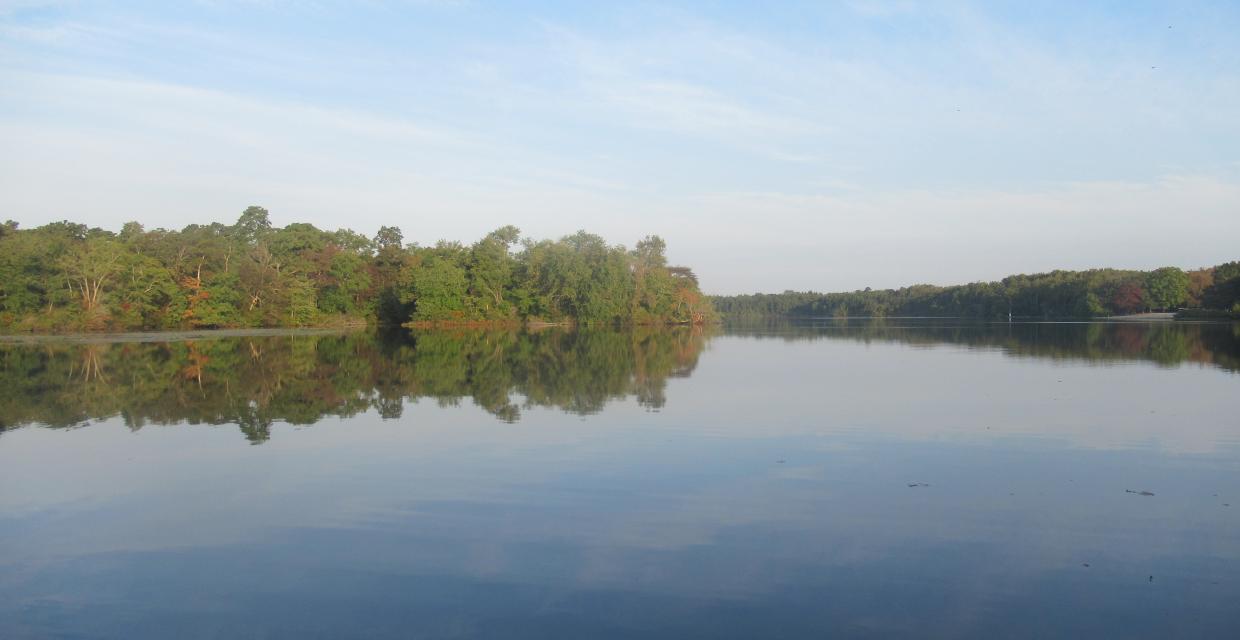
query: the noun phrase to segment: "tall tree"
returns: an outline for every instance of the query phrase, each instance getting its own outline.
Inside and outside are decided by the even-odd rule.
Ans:
[[[121,262],[125,253],[123,247],[113,239],[101,237],[94,237],[74,246],[62,260],[60,265],[65,274],[71,289],[75,291],[81,302],[83,309],[89,313],[97,310],[100,306],[105,288],[121,269]]]
[[[1189,277],[1181,269],[1173,267],[1163,267],[1150,272],[1146,278],[1146,302],[1153,309],[1174,309],[1183,303],[1188,296]]]
[[[505,298],[506,293],[512,286],[514,260],[509,252],[511,247],[516,244],[519,238],[519,230],[512,226],[506,226],[492,232],[471,247],[469,259],[469,284],[470,294],[475,300],[476,307],[483,318],[496,319],[511,317],[515,310],[513,303]]]
[[[272,226],[268,212],[265,208],[258,206],[249,206],[242,213],[233,227],[233,231],[238,240],[247,245],[254,245],[271,232]]]

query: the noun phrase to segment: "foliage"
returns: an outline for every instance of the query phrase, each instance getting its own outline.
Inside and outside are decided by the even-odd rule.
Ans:
[[[1146,301],[1148,306],[1155,309],[1174,309],[1184,302],[1188,296],[1189,276],[1179,269],[1174,267],[1163,267],[1150,272],[1146,276]]]
[[[1148,272],[1108,269],[1081,271],[1054,271],[1049,273],[1010,276],[998,282],[981,282],[955,286],[916,285],[898,289],[856,291],[843,293],[793,292],[715,297],[711,300],[720,313],[732,318],[768,316],[835,317],[943,317],[1002,318],[1006,317],[1079,318],[1121,315],[1156,309],[1173,310],[1198,298],[1206,308],[1228,309],[1240,300],[1240,276],[1221,280],[1219,275],[1240,274],[1240,263],[1229,264],[1187,273],[1175,267],[1165,267]]]
[[[1240,261],[1235,261],[1216,266],[1213,271],[1212,283],[1202,291],[1202,306],[1208,309],[1235,311],[1240,312],[1240,268]]]
[[[127,222],[118,234],[65,221],[26,231],[10,220],[0,227],[0,331],[44,331],[299,326],[340,323],[509,324],[524,320],[624,324],[702,323],[713,319],[713,311],[688,268],[667,266],[664,241],[653,236],[642,239],[632,253],[583,231],[556,241],[522,240],[516,226],[501,227],[470,246],[444,241],[430,247],[406,246],[400,228],[384,225],[372,239],[347,229],[325,231],[301,222],[275,228],[266,209],[251,205],[231,224],[189,225],[179,231],[145,228],[137,222]]]

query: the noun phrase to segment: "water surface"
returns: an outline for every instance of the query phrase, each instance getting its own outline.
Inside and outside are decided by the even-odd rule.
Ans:
[[[232,337],[176,341],[3,344],[0,359],[0,636],[120,638],[427,637],[535,638],[720,637],[1236,637],[1240,629],[1240,330],[1229,324],[971,324],[893,320],[881,323],[769,323],[709,331],[369,334]]]

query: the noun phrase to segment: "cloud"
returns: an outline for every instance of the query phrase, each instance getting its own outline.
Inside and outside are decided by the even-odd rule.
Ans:
[[[609,102],[631,112],[633,126],[668,130],[685,133],[728,133],[752,135],[782,135],[823,133],[827,128],[797,118],[781,117],[759,111],[736,103],[706,87],[670,82],[645,82],[634,86],[609,86],[599,91]]]
[[[1140,35],[1099,41],[1083,31],[1094,22],[1076,15],[1059,29],[961,5],[917,5],[917,30],[892,26],[909,7],[897,2],[826,6],[748,16],[708,10],[610,8],[579,14],[472,7],[467,11],[406,12],[388,2],[347,8],[328,3],[295,12],[277,28],[225,3],[193,21],[184,11],[67,10],[44,21],[7,21],[0,66],[0,205],[26,225],[71,216],[112,228],[131,218],[174,227],[194,219],[227,219],[249,204],[265,204],[276,216],[368,231],[396,221],[417,241],[472,238],[511,222],[533,235],[558,235],[584,227],[622,243],[655,232],[669,239],[673,260],[693,265],[710,291],[848,288],[991,278],[1013,271],[1075,266],[1208,263],[1226,252],[1219,234],[1235,231],[1240,91],[1234,70],[1237,48],[1218,25],[1184,25],[1200,55]],[[1178,71],[1154,76],[1143,61],[1156,54]]]
[[[277,221],[302,219],[331,228],[350,226],[369,232],[384,224],[403,223],[412,239],[428,243],[440,238],[467,239],[514,221],[531,230],[565,234],[603,216],[615,220],[616,209],[598,201],[598,196],[628,189],[624,181],[546,162],[477,132],[347,109],[331,108],[162,83],[25,73],[4,74],[0,97],[8,116],[0,131],[0,175],[5,207],[26,226],[71,217],[104,227],[118,227],[121,221],[140,217],[151,226],[179,227],[191,221],[228,220],[248,204],[268,205]],[[576,212],[577,220],[538,223],[549,214]]]

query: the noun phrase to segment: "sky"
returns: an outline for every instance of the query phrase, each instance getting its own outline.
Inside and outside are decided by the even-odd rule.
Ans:
[[[670,261],[693,267],[707,292],[721,294],[963,283],[1058,268],[1204,266],[1240,258],[1240,2],[905,2],[487,2],[482,0],[106,2],[0,0],[0,215],[29,228],[64,218],[116,230],[129,219],[165,229],[215,221],[231,224],[249,204],[267,207],[275,225],[303,222],[372,234],[382,225],[400,226],[409,242],[474,241],[497,227],[513,223],[528,237],[550,239],[585,229],[628,247],[650,233],[667,239]]]

